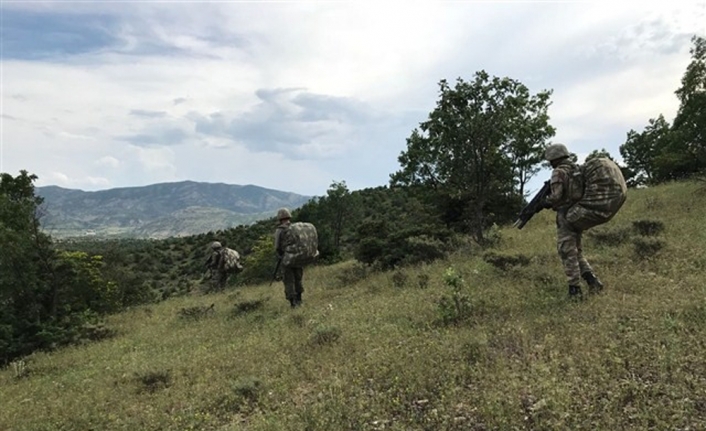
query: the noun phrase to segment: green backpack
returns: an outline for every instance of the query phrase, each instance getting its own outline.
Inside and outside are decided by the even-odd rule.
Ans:
[[[627,194],[626,182],[620,169],[615,162],[607,158],[593,158],[585,163],[580,167],[583,178],[583,194],[580,200],[567,211],[566,218],[571,224],[583,230],[608,222],[615,216],[626,200]]]
[[[318,246],[318,236],[316,228],[313,224],[305,222],[297,222],[291,224],[285,232],[286,238],[284,244],[284,255],[282,259],[282,265],[293,267],[302,267],[314,263],[319,255]]]

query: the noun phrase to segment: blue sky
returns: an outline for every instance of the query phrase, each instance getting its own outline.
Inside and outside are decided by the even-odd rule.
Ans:
[[[345,181],[352,190],[388,184],[389,175],[399,169],[397,158],[411,132],[435,106],[439,80],[471,79],[478,70],[519,80],[533,92],[552,89],[551,121],[558,131],[554,139],[583,157],[594,149],[605,148],[616,157],[629,129],[639,130],[660,113],[671,121],[678,106],[675,94],[688,61],[692,35],[706,36],[706,1],[695,2],[489,2],[335,1],[279,2],[71,2],[58,0],[43,2],[2,2],[1,171],[16,174],[22,168],[39,176],[38,185],[55,185],[87,191],[186,180],[256,185],[308,195],[322,195],[333,181]]]

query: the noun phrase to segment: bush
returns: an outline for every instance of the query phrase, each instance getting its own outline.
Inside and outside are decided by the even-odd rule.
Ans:
[[[418,286],[420,289],[424,289],[428,288],[430,279],[429,275],[425,273],[424,273],[417,275],[417,282]]]
[[[357,283],[367,278],[372,271],[369,266],[364,265],[360,263],[355,263],[348,267],[342,268],[339,273],[335,275],[337,281],[339,286],[344,287],[352,285]]]
[[[157,371],[149,371],[141,373],[135,373],[135,380],[139,387],[137,392],[145,392],[152,393],[158,390],[166,388],[171,385],[171,373],[167,370],[161,370]]]
[[[514,255],[494,253],[495,252],[489,252],[483,255],[483,259],[490,264],[499,269],[505,271],[510,269],[516,266],[527,266],[530,262],[530,258],[524,255],[520,254]]]
[[[663,222],[659,221],[649,220],[639,220],[637,221],[633,221],[632,225],[634,230],[640,235],[645,236],[654,236],[659,234],[664,231],[665,226]]]
[[[338,327],[332,326],[318,325],[314,330],[310,337],[310,342],[315,345],[324,345],[333,343],[337,341],[342,335],[342,331]]]
[[[234,382],[231,387],[230,391],[216,400],[212,408],[216,413],[220,413],[225,415],[236,412],[245,413],[251,411],[255,407],[261,396],[264,390],[264,384],[260,379],[252,377],[244,377]]]
[[[409,278],[407,274],[399,270],[394,272],[391,278],[392,280],[393,286],[397,288],[401,288],[405,287],[407,283]]]
[[[634,252],[635,256],[639,259],[648,259],[653,257],[657,255],[664,247],[665,243],[659,239],[645,238],[635,238],[633,241],[634,248]]]
[[[210,314],[214,314],[215,308],[215,303],[213,303],[209,306],[195,306],[183,308],[179,310],[178,314],[180,318],[194,320],[198,320]]]
[[[618,246],[626,242],[631,237],[631,230],[628,228],[615,228],[611,229],[607,228],[600,228],[602,229],[589,230],[587,236],[593,240],[597,245],[614,246]]]
[[[463,278],[450,266],[445,272],[443,276],[443,281],[450,293],[442,296],[438,301],[438,312],[440,319],[443,324],[454,324],[471,317],[472,305],[470,296],[466,291]]]
[[[264,306],[265,300],[261,299],[256,300],[248,300],[236,303],[232,312],[232,316],[235,317],[255,311],[263,308]]]

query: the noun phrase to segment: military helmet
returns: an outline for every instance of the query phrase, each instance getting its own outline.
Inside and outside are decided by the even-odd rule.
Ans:
[[[552,144],[547,147],[545,151],[545,159],[550,162],[559,159],[570,156],[569,152],[564,144],[556,143],[558,144]]]
[[[291,218],[291,214],[288,208],[282,208],[278,210],[277,215],[278,220],[289,219]]]
[[[211,248],[215,250],[222,248],[221,242],[215,241],[211,243]]]

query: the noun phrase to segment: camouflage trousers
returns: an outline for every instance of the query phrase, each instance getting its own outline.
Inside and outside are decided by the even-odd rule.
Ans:
[[[302,284],[303,272],[303,268],[299,267],[291,267],[285,266],[283,269],[283,281],[286,300],[293,300],[301,297],[304,289]]]
[[[569,285],[580,286],[581,274],[593,271],[589,263],[582,255],[582,230],[575,228],[572,224],[567,221],[565,212],[559,211],[556,218],[557,232],[557,250],[562,262]]]
[[[220,291],[225,289],[229,276],[228,272],[221,270],[211,270],[211,287],[213,291]]]

